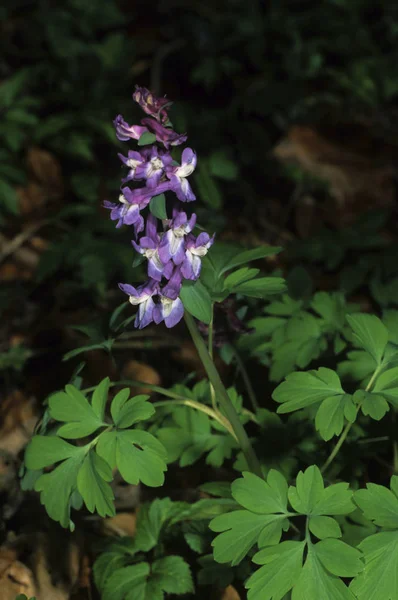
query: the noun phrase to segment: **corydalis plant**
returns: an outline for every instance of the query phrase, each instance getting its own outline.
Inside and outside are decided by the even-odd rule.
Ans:
[[[169,148],[185,143],[187,135],[178,133],[173,130],[167,111],[171,103],[165,98],[157,98],[144,88],[137,87],[132,97],[149,116],[141,120],[141,125],[130,126],[119,114],[114,121],[117,138],[121,141],[138,140],[138,146],[149,145],[140,151],[129,150],[127,156],[119,154],[121,160],[129,169],[127,176],[122,179],[122,186],[118,204],[105,201],[105,207],[111,210],[111,219],[117,221],[117,227],[124,225],[133,226],[135,237],[132,244],[136,251],[147,259],[148,281],[137,287],[127,284],[119,284],[122,291],[128,294],[130,303],[139,307],[134,325],[140,329],[153,322],[158,323],[164,322],[167,328],[174,327],[184,315],[184,306],[179,296],[183,280],[198,280],[201,269],[201,258],[206,255],[215,238],[202,231],[196,238],[192,233],[196,223],[196,215],[187,216],[178,203],[197,200],[187,179],[195,169],[197,162],[196,154],[190,147],[183,150],[180,164],[173,159]],[[179,202],[175,203],[171,219],[166,217],[164,192],[172,192]],[[141,212],[149,205],[150,211],[145,217]],[[162,215],[160,232],[158,215]],[[128,186],[137,184],[133,189]],[[155,206],[161,206],[160,212]],[[150,204],[154,198],[155,205]]]

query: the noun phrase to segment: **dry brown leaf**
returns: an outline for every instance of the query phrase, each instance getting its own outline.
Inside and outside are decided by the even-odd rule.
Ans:
[[[236,590],[232,585],[229,585],[224,591],[222,595],[221,600],[241,600],[240,596]]]
[[[121,379],[128,379],[135,380],[154,385],[160,385],[161,381],[160,375],[154,368],[147,364],[134,360],[129,360],[123,367],[121,374]],[[150,388],[141,388],[131,387],[132,394],[137,394],[137,389],[140,393],[149,394],[153,393]]]
[[[27,163],[30,171],[34,179],[46,189],[48,194],[54,197],[61,196],[63,193],[63,182],[60,163],[58,161],[54,156],[47,151],[37,147],[31,147],[27,153]]]
[[[15,390],[6,397],[0,404],[0,449],[5,450],[15,457],[29,440],[32,434],[38,419],[36,411],[36,404],[33,398],[28,398],[24,393],[19,390]]]
[[[16,594],[23,593],[28,597],[36,596],[38,600],[69,600],[71,592],[79,585],[84,564],[82,553],[77,543],[72,542],[71,538],[62,531],[57,531],[57,540],[50,541],[50,534],[39,533],[20,536],[11,540],[0,549],[0,600],[15,600]],[[22,556],[28,562],[30,569],[22,561]]]
[[[312,127],[306,126],[292,126],[287,135],[274,149],[274,154],[281,162],[298,164],[302,169],[313,176],[323,180],[328,184],[330,194],[333,200],[326,209],[327,220],[336,225],[345,225],[352,222],[363,212],[368,209],[392,206],[395,196],[393,176],[393,170],[387,161],[387,156],[384,160],[379,160],[377,155],[372,156],[366,146],[362,152],[359,146],[352,143],[350,148],[347,143],[342,144],[341,140],[328,139]]]
[[[103,524],[104,533],[108,535],[116,535],[122,537],[128,536],[133,537],[136,531],[136,520],[137,518],[136,513],[129,513],[126,512],[122,513],[118,513],[115,517],[104,519]]]
[[[35,596],[37,592],[32,571],[22,563],[17,560],[16,552],[12,550],[0,548],[0,600],[14,600],[18,594],[24,594],[29,598]]]

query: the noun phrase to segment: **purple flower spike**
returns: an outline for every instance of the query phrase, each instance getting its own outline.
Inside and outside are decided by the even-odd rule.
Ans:
[[[128,141],[129,139],[133,139],[138,140],[144,132],[148,132],[148,128],[144,126],[135,125],[131,126],[123,119],[122,115],[118,115],[113,122],[116,130],[116,134],[117,138],[121,141]]]
[[[184,312],[184,307],[182,302],[178,295],[181,288],[182,276],[179,268],[176,267],[170,280],[163,289],[159,292],[160,298],[160,303],[155,306],[153,313],[153,319],[156,324],[160,324],[163,320],[167,328],[172,328],[182,319]]]
[[[144,125],[147,130],[149,130],[156,135],[157,141],[163,143],[166,149],[167,149],[171,146],[179,145],[185,142],[187,138],[187,134],[180,134],[176,133],[173,129],[165,127],[152,118],[145,118],[141,120],[142,125]]]
[[[150,156],[151,152],[149,149],[145,149],[140,152],[128,150],[128,156],[126,157],[119,153],[118,155],[121,161],[130,169],[126,178],[122,179],[122,183],[125,183],[129,181],[140,179],[137,175],[137,168],[148,160]]]
[[[138,245],[134,240],[132,243],[135,249],[148,260],[148,276],[159,283],[164,275],[167,279],[171,277],[173,269],[173,265],[171,261],[164,265],[159,256],[158,250],[160,238],[159,234],[157,232],[157,219],[151,214],[147,217],[146,230],[146,235],[140,239]]]
[[[164,123],[168,121],[168,116],[166,108],[173,104],[166,98],[159,98],[155,96],[147,89],[143,87],[136,86],[136,90],[133,94],[133,100],[138,103],[145,113],[155,118],[156,120]]]
[[[152,188],[158,185],[166,167],[170,165],[173,159],[169,153],[164,151],[159,151],[157,147],[153,146],[148,157],[146,162],[141,163],[136,170],[136,179],[146,179],[146,186]]]
[[[196,153],[190,148],[185,148],[182,154],[182,159],[181,166],[175,167],[167,167],[167,176],[170,178],[171,188],[176,194],[178,199],[183,202],[195,201],[196,197],[193,192],[187,179],[187,177],[191,175],[195,169],[197,162]]]
[[[136,288],[127,284],[119,284],[119,288],[128,295],[130,303],[139,306],[134,325],[138,328],[141,329],[150,324],[153,320],[153,316],[155,305],[152,296],[158,293],[158,284],[150,279],[147,283]]]
[[[178,212],[176,211],[174,215],[174,219],[167,222],[169,229],[164,234],[159,247],[159,255],[162,261],[166,264],[169,260],[173,260],[174,264],[179,265],[185,260],[185,236],[192,231],[196,223],[196,214],[193,214],[189,220],[185,212]]]
[[[186,250],[185,255],[185,259],[181,267],[181,272],[184,278],[194,280],[198,279],[201,269],[201,258],[207,254],[208,250],[214,242],[214,236],[210,238],[208,234],[202,231],[196,239],[193,235],[188,235],[185,246]]]

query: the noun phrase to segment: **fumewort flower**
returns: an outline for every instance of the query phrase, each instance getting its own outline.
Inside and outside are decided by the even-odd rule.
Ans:
[[[151,214],[147,216],[145,236],[141,237],[138,244],[134,241],[131,241],[135,249],[148,260],[148,276],[154,280],[160,282],[163,276],[167,279],[170,279],[174,266],[171,260],[162,261],[159,254],[159,250],[160,236],[157,231],[157,219]]]
[[[167,109],[172,103],[166,98],[157,98],[147,89],[136,85],[135,91],[133,94],[133,100],[138,103],[141,108],[148,114],[157,120],[163,123],[167,123],[169,121]]]
[[[159,248],[159,254],[164,263],[171,260],[177,265],[181,264],[185,258],[185,238],[193,229],[196,223],[196,214],[193,214],[189,219],[185,212],[175,211],[174,218],[167,222],[168,229],[163,236]]]
[[[197,163],[196,153],[190,148],[185,148],[182,154],[181,165],[174,167],[171,166],[166,169],[168,178],[170,179],[171,187],[172,191],[174,191],[180,201],[185,202],[194,201],[196,197],[193,192],[187,179],[194,171]]]
[[[120,289],[129,296],[129,300],[132,305],[138,305],[138,311],[135,320],[135,327],[141,329],[149,324],[153,321],[153,313],[155,306],[153,299],[153,297],[158,291],[158,286],[156,282],[150,279],[148,282],[136,288],[127,284],[119,284]]]
[[[173,327],[183,318],[184,308],[180,295],[184,279],[197,280],[201,270],[201,261],[215,240],[203,231],[196,237],[192,234],[196,224],[196,213],[190,216],[175,203],[171,218],[156,218],[164,200],[163,195],[170,192],[181,202],[190,202],[196,199],[188,179],[196,169],[197,159],[195,151],[189,147],[183,150],[180,164],[174,160],[171,153],[174,147],[186,142],[187,136],[174,131],[168,116],[168,109],[172,103],[167,99],[155,97],[148,89],[136,86],[133,98],[149,117],[142,119],[140,125],[129,125],[119,114],[114,121],[116,136],[120,141],[139,140],[143,134],[152,133],[156,139],[155,143],[144,145],[151,135],[142,139],[139,150],[128,150],[127,155],[119,154],[119,158],[129,171],[123,179],[118,202],[105,201],[104,206],[109,209],[111,219],[117,222],[115,227],[133,226],[135,238],[132,242],[133,248],[147,260],[148,281],[136,287],[128,284],[119,284],[121,290],[129,296],[129,302],[139,308],[134,322],[136,327],[142,328],[153,322],[157,324],[164,322],[166,327]],[[149,204],[149,212],[145,211]]]
[[[214,241],[214,236],[210,237],[206,232],[201,232],[197,238],[190,234],[187,237],[185,247],[185,256],[181,268],[182,275],[187,279],[196,280],[200,276],[201,266],[201,260],[207,253]]]

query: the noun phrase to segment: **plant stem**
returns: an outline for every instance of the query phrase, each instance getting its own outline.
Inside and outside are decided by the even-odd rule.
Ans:
[[[186,311],[185,314],[185,321],[201,360],[209,378],[210,382],[214,387],[217,398],[229,421],[247,461],[250,470],[257,475],[262,478],[262,473],[260,464],[255,454],[250,441],[245,430],[222,382],[218,372],[210,356],[205,343],[198,329],[193,317]]]
[[[338,453],[348,434],[353,424],[354,423],[348,422],[347,423],[343,432],[331,453],[321,469],[321,473],[323,473],[328,467],[332,462]]]
[[[218,414],[213,410],[205,405],[195,401],[187,398],[183,400],[169,400],[156,402],[152,403],[154,407],[160,407],[172,405],[182,405],[191,407],[206,414],[215,420],[219,423],[237,440],[236,436],[229,422],[222,415]]]
[[[110,387],[127,386],[131,387],[146,388],[150,390],[161,394],[167,397],[173,398],[179,400],[186,400],[185,397],[177,393],[162,387],[148,383],[135,380],[120,380],[115,382],[110,382],[109,388]],[[93,392],[98,386],[93,386],[81,390],[82,393],[86,393]]]
[[[258,411],[259,407],[253,387],[249,376],[246,368],[236,348],[232,345],[233,350],[235,359],[239,370],[241,374],[246,388],[247,394],[251,402],[254,412]]]
[[[169,401],[154,402],[153,406],[161,406],[173,404],[190,406],[205,413],[218,422],[233,435],[234,438],[237,439],[235,434],[228,420],[221,414],[217,411],[215,411],[203,404],[162,387],[134,380],[123,380],[115,382],[110,382],[109,387],[124,386],[147,388],[166,397],[173,398]],[[97,386],[92,387],[81,390],[82,393],[88,393],[94,391]]]
[[[332,462],[338,453],[341,447],[348,435],[352,427],[355,422],[356,418],[353,422],[347,422],[347,423],[339,439],[331,453],[321,469],[321,474],[325,471]],[[369,391],[378,375],[381,369],[381,364],[375,370],[365,389],[365,393]],[[362,403],[358,403],[356,415],[357,415],[360,409]]]
[[[211,319],[208,328],[208,348],[209,356],[213,362],[213,340],[214,318],[214,305],[212,302],[211,309]],[[214,387],[210,381],[210,392],[212,405],[214,411],[218,412],[215,391]]]

